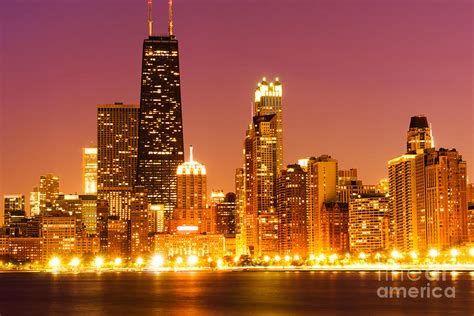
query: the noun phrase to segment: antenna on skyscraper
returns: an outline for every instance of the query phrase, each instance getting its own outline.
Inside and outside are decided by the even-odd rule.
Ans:
[[[151,37],[153,34],[153,30],[152,23],[153,25],[152,16],[152,0],[148,0],[148,35]]]
[[[193,162],[193,147],[194,146],[190,145],[190,162]]]
[[[168,26],[169,36],[173,36],[173,26],[172,15],[173,15],[172,11],[172,7],[173,1],[171,0],[169,0],[169,24]]]

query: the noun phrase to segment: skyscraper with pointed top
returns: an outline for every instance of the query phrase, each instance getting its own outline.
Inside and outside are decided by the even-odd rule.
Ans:
[[[177,167],[184,162],[184,151],[183,130],[181,105],[179,57],[178,42],[173,33],[172,22],[172,0],[169,0],[169,23],[168,36],[154,36],[151,9],[152,1],[148,0],[148,38],[144,40],[143,51],[141,83],[140,114],[138,157],[137,180],[136,184],[145,188],[150,204],[159,204],[164,205],[166,218],[170,218],[172,210],[176,205],[177,200],[176,175]]]

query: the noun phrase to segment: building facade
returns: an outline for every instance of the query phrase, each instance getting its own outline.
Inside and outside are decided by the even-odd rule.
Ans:
[[[389,199],[382,195],[377,196],[365,196],[354,199],[350,202],[349,209],[349,226],[350,250],[357,253],[362,252],[367,253],[386,250],[389,246]]]
[[[130,217],[130,205],[133,193],[133,187],[135,183],[137,160],[139,105],[126,105],[122,103],[116,103],[114,104],[97,105],[98,150],[97,193],[99,200],[106,200],[108,204],[110,215],[117,216],[127,221]]]
[[[97,162],[98,159],[97,154],[97,148],[82,148],[82,178],[83,194],[97,194],[97,171],[98,167]]]

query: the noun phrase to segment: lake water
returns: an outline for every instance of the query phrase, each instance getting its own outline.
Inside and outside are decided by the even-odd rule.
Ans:
[[[68,274],[38,273],[0,273],[0,316],[13,315],[149,315],[335,315],[404,315],[474,315],[474,274],[467,272],[456,274],[447,273],[444,280],[427,280],[426,276],[419,276],[419,280],[411,280],[403,275],[394,276],[390,274],[370,272],[234,272],[227,271],[205,272],[114,272]],[[426,287],[430,290],[436,287],[441,288],[435,294],[443,293],[442,298],[379,298],[385,293],[382,289],[390,286],[399,288]],[[455,289],[455,298],[447,297],[443,292],[448,288]]]

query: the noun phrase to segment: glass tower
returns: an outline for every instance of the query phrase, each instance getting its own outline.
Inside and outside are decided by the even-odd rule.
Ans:
[[[178,42],[174,35],[164,36],[150,36],[144,41],[143,50],[140,108],[140,118],[138,156],[137,184],[145,188],[150,204],[160,204],[165,206],[165,215],[168,219],[177,201],[177,181],[176,174],[178,166],[184,162],[183,133],[181,105],[179,61]]]

